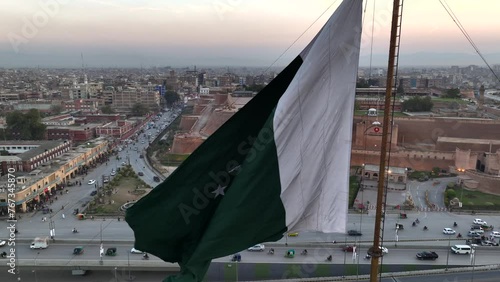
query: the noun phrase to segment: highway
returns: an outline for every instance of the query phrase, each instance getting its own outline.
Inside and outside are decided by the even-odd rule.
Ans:
[[[29,243],[16,243],[16,258],[22,261],[24,265],[51,265],[57,261],[57,265],[97,265],[100,260],[99,250],[100,246],[99,242],[58,242],[51,244],[47,249],[35,250],[29,248]],[[248,263],[325,263],[327,255],[332,255],[334,264],[353,263],[353,253],[346,253],[342,251],[342,244],[329,244],[321,246],[287,246],[272,244],[268,244],[266,249],[274,248],[275,254],[271,255],[266,251],[260,252],[244,251],[240,252],[243,262]],[[151,255],[149,260],[143,260],[142,255],[129,253],[134,243],[119,243],[115,242],[109,243],[104,240],[103,245],[105,250],[110,247],[117,248],[117,256],[104,256],[103,260],[106,265],[121,266],[131,265],[136,266],[172,266]],[[389,247],[389,253],[383,256],[384,264],[426,264],[445,265],[447,257],[447,248],[432,248],[440,257],[435,261],[423,261],[416,259],[416,253],[426,248],[404,247],[393,248]],[[499,248],[486,247],[476,249],[476,264],[481,265],[496,262],[499,252]],[[470,255],[461,255],[449,254],[449,265],[470,265]],[[364,258],[368,246],[362,246],[356,251],[360,254],[359,264],[369,264],[370,260]],[[296,251],[295,258],[285,258],[285,252],[293,247]],[[73,249],[78,246],[84,247],[84,253],[79,255],[73,255]],[[231,255],[213,260],[217,262],[230,262]],[[299,254],[305,247],[308,251],[307,255]],[[355,257],[355,264],[359,263]]]
[[[153,271],[135,271],[133,270],[129,273],[128,269],[116,269],[113,268],[104,270],[94,270],[87,275],[79,277],[71,276],[71,272],[67,271],[62,271],[42,269],[38,269],[36,271],[22,271],[22,282],[65,282],[69,281],[92,282],[122,282],[129,281],[152,282],[162,281],[168,274],[167,272]],[[485,271],[481,272],[477,271],[475,272],[447,273],[438,275],[428,276],[424,276],[420,275],[416,276],[387,278],[382,278],[380,282],[419,282],[423,281],[428,282],[497,282],[500,275],[500,271]],[[19,281],[17,278],[5,272],[0,272],[0,281],[10,282]],[[340,276],[335,278],[323,281],[344,281]],[[355,281],[368,281],[368,279],[361,277]],[[245,279],[240,276],[240,281],[245,281]],[[221,280],[211,280],[214,281],[223,281]],[[345,280],[348,281],[353,281],[355,280]]]

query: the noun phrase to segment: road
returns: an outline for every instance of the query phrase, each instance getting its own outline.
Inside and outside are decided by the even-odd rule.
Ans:
[[[57,199],[48,207],[54,210],[51,216],[55,223],[56,237],[60,235],[64,238],[75,227],[81,231],[81,234],[76,234],[72,237],[85,236],[88,238],[95,236],[95,230],[96,226],[100,231],[100,223],[91,224],[87,222],[79,221],[72,215],[74,209],[80,209],[93,199],[90,193],[103,184],[103,176],[111,176],[112,171],[116,169],[129,160],[133,168],[137,172],[142,172],[145,174],[141,178],[148,184],[153,187],[159,184],[152,179],[156,174],[145,164],[145,160],[139,157],[141,151],[145,150],[149,144],[146,142],[137,142],[135,146],[129,145],[117,154],[121,158],[119,160],[114,156],[110,157],[109,161],[91,169],[86,176],[78,176],[75,180],[81,181],[82,185],[71,186],[67,187],[68,192],[61,195],[57,195]],[[50,219],[49,215],[43,215],[41,211],[34,213],[20,214],[22,218],[16,227],[20,232],[19,237],[48,236],[49,224]],[[122,229],[123,228],[115,229],[115,225],[111,224],[104,227],[113,234],[117,234],[119,239],[133,238],[133,233],[128,228]],[[173,120],[177,117],[179,113],[171,110],[162,115],[161,122],[156,123],[165,123],[164,118]],[[0,229],[0,238],[5,238],[7,234],[5,228]],[[149,132],[155,134],[157,129],[150,129],[145,131],[145,135]],[[90,180],[96,180],[96,184],[88,184]],[[48,221],[42,222],[43,217],[48,217]],[[2,228],[7,222],[1,222],[0,225]],[[145,140],[143,136],[141,140]]]
[[[408,213],[408,219],[399,219],[397,214],[386,214],[384,237],[384,245],[389,248],[394,248],[395,245],[402,246],[416,246],[421,245],[430,246],[447,246],[449,237],[451,245],[464,243],[466,239],[458,239],[442,234],[442,228],[447,227],[452,227],[454,220],[459,224],[456,230],[465,236],[474,218],[472,215],[462,215],[445,212],[429,212],[425,213]],[[132,243],[134,239],[133,233],[126,222],[113,218],[78,221],[72,215],[63,219],[59,217],[54,217],[57,240],[77,240],[81,242],[98,242],[101,238],[105,241],[111,241]],[[290,246],[297,246],[336,242],[340,244],[351,244],[355,242],[364,244],[373,242],[374,215],[348,214],[348,229],[362,230],[363,235],[359,237],[352,237],[341,234],[326,234],[314,232],[300,232],[298,237],[285,237],[277,243],[282,245],[286,243]],[[22,218],[17,224],[19,231],[15,239],[29,241],[36,237],[44,237],[49,235],[49,222],[41,222],[41,215],[37,215],[32,218]],[[488,215],[486,216],[477,216],[496,226],[500,223],[497,215]],[[0,225],[0,238],[6,238],[8,222],[2,221]],[[395,227],[396,223],[404,224],[404,229],[397,232],[398,242],[396,242],[396,232]],[[411,222],[418,217],[421,222],[418,227],[411,227]],[[72,233],[73,226],[78,229],[79,233]],[[423,224],[429,227],[427,232],[422,229]]]
[[[449,177],[447,178],[440,178],[423,182],[412,180],[408,181],[407,186],[408,192],[411,194],[415,204],[415,207],[423,209],[428,207],[425,200],[425,192],[428,191],[429,195],[429,199],[431,203],[435,204],[438,208],[444,208],[444,192],[448,183],[457,181],[457,177]],[[439,182],[438,184],[435,184],[435,180]]]
[[[100,240],[81,243],[75,243],[57,242],[49,245],[48,249],[34,250],[29,248],[29,243],[25,242],[16,244],[16,259],[23,261],[23,265],[48,265],[55,262],[62,266],[67,265],[87,265],[96,264],[100,259],[99,251],[100,247]],[[295,247],[296,255],[293,259],[284,257],[286,251],[292,248],[281,245],[267,245],[267,249],[274,247],[275,255],[269,255],[266,251],[258,252],[244,251],[240,252],[243,263],[324,263],[327,256],[332,255],[332,264],[343,264],[347,261],[352,264],[353,253],[346,253],[342,251],[342,245],[325,244],[321,246],[307,246],[308,255],[300,255],[301,250],[305,247]],[[133,243],[111,243],[103,242],[104,249],[111,247],[117,248],[117,256],[103,256],[104,265],[125,266],[129,264],[133,266],[146,266],[150,264],[157,266],[163,266],[170,265],[151,255],[148,261],[143,260],[141,254],[131,254],[129,250],[133,247]],[[397,248],[388,247],[389,253],[383,256],[384,264],[403,264],[407,265],[416,264],[424,264],[446,265],[448,248],[432,248],[439,256],[438,260],[429,262],[417,260],[415,254],[421,250],[402,246]],[[476,250],[476,265],[490,264],[496,260],[500,248],[496,247],[483,247]],[[450,254],[448,260],[450,265],[471,265],[470,256]],[[359,264],[369,264],[371,260],[363,259],[368,247],[364,246],[357,249],[357,253],[362,255],[359,259]],[[84,247],[84,253],[79,255],[73,255],[73,249],[78,246]],[[217,262],[230,262],[231,255],[213,260]]]

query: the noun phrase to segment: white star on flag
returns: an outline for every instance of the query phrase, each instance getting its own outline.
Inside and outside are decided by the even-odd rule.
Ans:
[[[224,190],[227,186],[222,187],[220,184],[217,189],[211,192],[215,194],[214,198],[217,198],[218,195],[220,195],[224,196],[225,194],[224,195]]]

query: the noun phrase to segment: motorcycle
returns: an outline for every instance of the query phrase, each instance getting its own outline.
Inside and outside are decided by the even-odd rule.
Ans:
[[[78,230],[74,228],[72,231],[72,233],[78,233]]]
[[[419,220],[418,217],[415,221],[417,224],[421,222]]]
[[[274,249],[270,249],[268,253],[270,255],[274,255]]]
[[[428,230],[427,226],[424,226],[423,230],[426,231]]]
[[[302,255],[307,255],[308,253],[306,249],[302,251],[301,254]]]
[[[331,262],[332,261],[332,257],[330,254],[326,259],[326,261]]]
[[[146,254],[144,254],[142,259],[145,260],[149,260],[149,256]]]
[[[455,227],[457,227],[458,225],[455,221],[453,225]]]
[[[364,259],[368,259],[366,260],[371,259],[371,255],[367,254],[364,258]]]
[[[462,236],[460,232],[457,236],[457,238],[462,238]]]

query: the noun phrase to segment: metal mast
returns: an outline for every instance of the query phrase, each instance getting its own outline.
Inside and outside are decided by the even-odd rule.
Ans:
[[[402,14],[402,4],[403,0],[393,0],[393,9],[391,29],[389,54],[388,63],[384,115],[382,127],[382,134],[379,175],[377,194],[376,213],[373,246],[368,250],[371,255],[370,282],[378,282],[379,261],[382,254],[380,247],[383,234],[383,226],[382,221],[386,217],[382,216],[383,208],[385,212],[385,192],[386,168],[388,156],[387,152],[391,145],[391,138],[388,138],[391,128],[390,114],[393,85],[395,81],[395,77],[399,48],[399,43]]]

